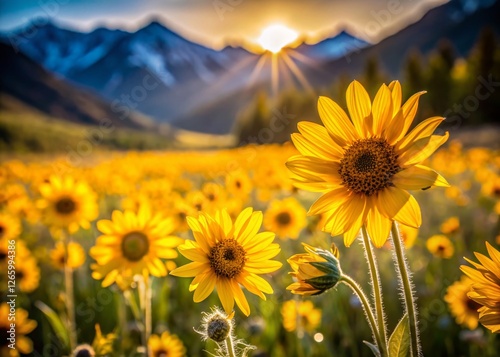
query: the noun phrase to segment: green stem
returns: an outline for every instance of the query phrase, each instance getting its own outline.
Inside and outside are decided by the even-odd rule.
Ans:
[[[345,284],[351,288],[358,298],[362,304],[365,313],[368,319],[369,324],[378,347],[380,351],[382,356],[387,356],[384,350],[381,350],[381,346],[383,346],[383,341],[379,332],[375,318],[371,307],[368,299],[360,287],[355,280],[350,277],[346,275],[342,275],[339,281]]]
[[[421,355],[421,351],[418,330],[417,314],[415,306],[415,300],[413,295],[411,279],[409,273],[409,268],[405,258],[403,245],[402,245],[399,231],[395,221],[393,222],[391,231],[397,266],[403,287],[405,308],[408,315],[411,341],[411,357],[417,357]]]
[[[77,343],[76,326],[76,321],[74,303],[74,290],[73,273],[73,269],[68,265],[69,257],[69,244],[71,241],[71,237],[63,231],[64,247],[64,276],[65,286],[66,304],[68,320],[68,324],[70,351],[73,351],[76,347]]]
[[[379,273],[375,257],[368,234],[364,225],[361,230],[366,256],[368,261],[372,287],[375,300],[375,306],[377,318],[378,329],[382,343],[379,347],[382,355],[388,355],[387,345],[386,326],[385,316],[383,308],[382,297],[382,291],[380,283]]]
[[[145,351],[145,355],[149,357],[149,347],[148,342],[151,335],[152,325],[152,313],[151,309],[152,301],[152,295],[151,282],[149,276],[143,276],[139,282],[141,304],[141,308],[143,312],[143,335]]]
[[[236,353],[235,351],[233,342],[231,334],[229,334],[226,339],[225,342],[227,352],[229,357],[236,357]]]

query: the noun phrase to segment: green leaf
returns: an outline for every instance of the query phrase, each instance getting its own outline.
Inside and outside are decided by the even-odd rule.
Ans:
[[[69,336],[68,331],[65,327],[57,313],[44,303],[40,301],[36,301],[35,306],[42,311],[47,318],[51,326],[56,334],[63,343],[66,348],[69,348]]]
[[[410,343],[410,333],[409,328],[408,317],[406,313],[396,327],[393,332],[389,340],[389,357],[407,357],[409,349]]]
[[[377,346],[367,341],[363,341],[363,343],[369,347],[372,351],[376,357],[381,357],[381,355]]]

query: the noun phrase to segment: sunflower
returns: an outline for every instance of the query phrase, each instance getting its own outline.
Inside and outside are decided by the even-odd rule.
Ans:
[[[16,256],[16,284],[20,291],[28,293],[32,292],[38,288],[40,281],[40,270],[37,259],[33,256],[21,257]]]
[[[477,310],[482,306],[467,296],[471,288],[473,281],[466,276],[462,276],[461,280],[457,281],[448,287],[444,300],[448,303],[450,311],[455,318],[457,323],[466,327],[471,330],[475,329],[478,325],[479,314]]]
[[[444,234],[452,234],[457,232],[460,228],[460,222],[458,218],[454,216],[449,218],[442,223],[440,227],[440,231]]]
[[[449,238],[443,235],[434,235],[429,238],[426,243],[426,246],[430,253],[437,257],[441,258],[448,259],[452,257],[454,253],[454,248],[453,244]]]
[[[161,333],[161,336],[157,335],[151,335],[149,339],[148,343],[150,350],[150,357],[181,357],[185,356],[186,350],[182,342],[176,335],[171,335],[168,331]]]
[[[86,257],[85,252],[81,245],[75,242],[69,242],[67,246],[68,252],[68,258],[67,263],[69,268],[75,269],[83,265]],[[64,269],[65,265],[65,243],[61,242],[57,242],[55,248],[51,250],[50,254],[50,258],[53,266],[59,269]]]
[[[278,261],[268,260],[278,254],[280,250],[278,244],[272,243],[275,237],[275,233],[267,232],[258,233],[262,223],[262,215],[260,211],[253,212],[253,208],[247,208],[241,212],[233,223],[227,211],[217,211],[214,217],[202,212],[197,219],[192,217],[186,218],[196,241],[188,240],[178,248],[180,253],[193,262],[187,264],[172,271],[172,275],[182,277],[195,277],[190,286],[190,291],[195,290],[194,297],[194,302],[200,302],[207,298],[216,287],[218,295],[227,314],[232,312],[234,305],[234,301],[245,315],[249,316],[250,308],[239,284],[243,285],[247,290],[265,300],[266,296],[262,293],[272,294],[273,290],[269,283],[258,275],[272,272],[280,268],[282,264]]]
[[[92,345],[92,347],[98,356],[103,356],[108,355],[113,353],[113,342],[117,339],[118,335],[114,333],[110,333],[105,335],[102,332],[99,324],[95,324],[95,336]]]
[[[419,98],[424,92],[416,93],[401,107],[401,86],[397,81],[381,86],[372,103],[366,91],[360,83],[353,81],[347,89],[347,104],[352,122],[338,104],[325,97],[320,97],[318,107],[323,126],[309,122],[299,122],[298,127],[300,133],[292,134],[292,141],[301,155],[292,156],[287,163],[296,187],[324,193],[311,207],[308,214],[313,215],[327,212],[329,216],[324,229],[334,236],[343,234],[345,246],[350,246],[355,239],[361,227],[365,226],[375,246],[381,247],[389,236],[392,220],[417,229],[421,224],[420,206],[407,190],[425,189],[434,186],[449,186],[446,180],[434,170],[420,164],[448,139],[448,132],[443,136],[431,135],[435,129],[445,118],[433,117],[425,120],[408,133],[416,113]]]
[[[416,239],[418,236],[419,229],[417,228],[410,227],[403,225],[399,225],[399,229],[401,236],[402,240],[404,244],[407,249],[411,248],[414,244]]]
[[[21,225],[18,219],[10,215],[5,214],[0,212],[0,239],[4,239],[9,240],[16,238],[20,235],[21,231]]]
[[[465,259],[475,267],[461,266],[460,268],[466,275],[472,279],[472,290],[468,293],[468,297],[481,305],[479,312],[479,322],[494,333],[500,333],[500,252],[487,242],[485,243],[490,257],[484,255],[476,252],[474,254],[480,263],[476,263],[466,258]]]
[[[306,211],[298,201],[292,197],[280,201],[278,200],[272,201],[264,216],[264,227],[268,230],[276,233],[279,238],[284,239],[288,238],[297,239],[301,231],[306,225]]]
[[[281,309],[281,313],[285,330],[291,332],[298,330],[305,330],[312,333],[319,325],[321,321],[321,310],[315,308],[312,302],[308,300],[302,301],[289,300],[284,302]]]
[[[48,182],[41,185],[39,190],[43,198],[37,202],[38,207],[43,210],[43,216],[47,224],[53,227],[62,228],[67,228],[71,234],[76,232],[80,226],[85,229],[90,229],[90,221],[92,221],[98,216],[98,208],[96,202],[96,195],[88,185],[82,181],[77,181],[71,177],[60,177],[52,176]]]
[[[246,173],[240,170],[229,173],[225,179],[225,187],[228,192],[235,197],[240,199],[245,203],[248,199],[253,187],[252,182]]]
[[[11,321],[9,320],[10,306],[6,303],[2,303],[0,306],[0,331],[2,331],[2,339],[0,342],[0,356],[4,357],[15,357],[19,356],[19,353],[26,354],[31,353],[33,349],[32,342],[26,335],[33,331],[37,325],[36,321],[28,319],[28,312],[21,308],[16,308],[15,315],[15,331],[14,333],[15,345],[14,349],[9,348],[10,341],[7,338],[11,336],[9,332]]]
[[[181,238],[171,235],[174,228],[173,220],[163,218],[158,214],[153,215],[148,205],[142,205],[138,210],[137,214],[131,211],[113,211],[111,220],[101,220],[97,222],[97,228],[104,234],[97,238],[96,245],[90,249],[90,254],[98,263],[92,265],[92,277],[98,280],[104,278],[102,285],[105,287],[110,285],[117,280],[117,276],[121,275],[126,278],[136,275],[149,274],[159,277],[167,274],[165,263],[159,258],[168,259],[173,259],[177,257],[177,252],[173,249],[183,242]]]

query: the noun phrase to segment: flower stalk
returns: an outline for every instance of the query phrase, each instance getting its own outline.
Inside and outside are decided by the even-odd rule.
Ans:
[[[64,273],[65,293],[68,324],[70,350],[73,351],[77,345],[76,322],[74,298],[74,289],[73,274],[73,270],[69,264],[69,245],[72,239],[70,235],[63,230],[64,252]]]
[[[388,356],[383,348],[381,347],[386,345],[383,342],[382,337],[377,327],[377,323],[371,307],[370,303],[368,299],[361,288],[356,281],[347,275],[343,274],[339,281],[351,288],[361,302],[364,311],[370,326],[371,330],[380,352],[382,357],[386,357]]]
[[[236,357],[236,354],[233,341],[232,339],[232,335],[230,334],[229,334],[226,339],[225,342],[227,352],[229,357]]]
[[[393,221],[391,230],[393,246],[394,248],[396,269],[399,274],[403,290],[403,294],[406,313],[408,314],[409,327],[410,331],[410,341],[411,339],[410,349],[412,357],[417,357],[421,355],[421,349],[419,337],[418,326],[417,313],[415,305],[415,298],[413,294],[412,284],[408,264],[405,258],[404,249],[402,244],[398,227],[396,222]]]
[[[143,337],[146,356],[149,356],[149,346],[148,342],[151,335],[152,327],[152,312],[151,308],[152,302],[152,295],[151,282],[148,276],[142,276],[139,281],[139,290],[143,320]]]
[[[375,302],[376,319],[380,336],[381,344],[379,345],[382,355],[388,355],[387,342],[385,316],[382,299],[382,292],[378,268],[369,237],[365,225],[361,229],[361,233],[366,257],[368,262],[371,279],[371,285],[372,285]]]

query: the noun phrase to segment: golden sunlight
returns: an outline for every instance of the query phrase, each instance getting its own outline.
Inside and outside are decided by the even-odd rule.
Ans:
[[[260,36],[257,40],[258,44],[264,49],[270,51],[274,53],[278,53],[282,48],[296,40],[298,36],[297,32],[283,25],[276,24],[268,27],[263,30]]]

